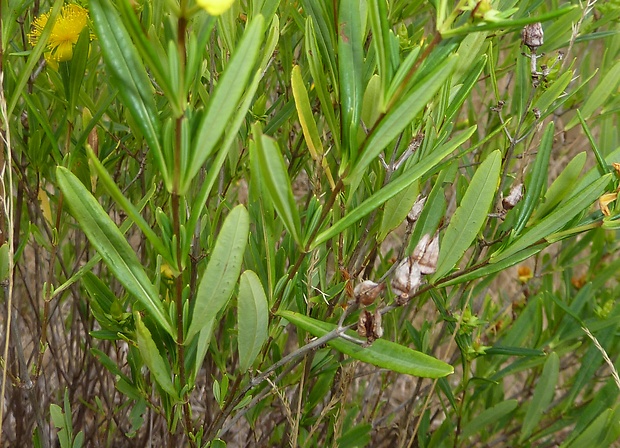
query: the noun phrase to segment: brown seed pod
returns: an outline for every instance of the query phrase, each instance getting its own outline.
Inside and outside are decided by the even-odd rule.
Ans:
[[[384,289],[386,284],[378,284],[370,280],[366,280],[356,286],[354,290],[354,296],[357,302],[365,306],[371,305]]]
[[[502,205],[505,210],[510,210],[515,207],[518,202],[522,200],[523,194],[523,183],[519,183],[519,184],[513,187],[510,192],[509,195],[502,200]]]
[[[397,268],[392,279],[391,284],[393,291],[405,300],[417,290],[421,283],[421,273],[419,264],[408,257],[401,262]]]
[[[531,51],[535,53],[538,48],[544,43],[544,32],[541,23],[537,21],[537,23],[526,25],[521,32],[521,36],[523,44],[529,47]]]
[[[366,310],[362,310],[358,320],[357,331],[360,336],[367,339],[366,345],[369,345],[377,339],[383,337],[382,321],[382,317],[379,309],[377,309],[372,313]]]
[[[439,251],[439,235],[437,232],[432,239],[431,239],[429,234],[425,234],[418,243],[412,255],[413,261],[418,264],[421,273],[426,275],[436,273]]]

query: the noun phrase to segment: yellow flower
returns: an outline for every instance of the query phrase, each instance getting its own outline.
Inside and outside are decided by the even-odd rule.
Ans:
[[[87,24],[88,18],[88,11],[84,8],[75,4],[69,4],[64,6],[53,24],[52,30],[47,42],[47,50],[45,54],[46,61],[54,63],[68,61],[73,57],[73,47],[77,42],[82,31]],[[49,12],[38,16],[32,24],[32,30],[28,35],[29,42],[33,46],[37,44],[46,25],[49,19]]]
[[[518,267],[517,274],[520,281],[524,283],[526,282],[533,277],[533,274],[531,269],[527,266],[522,265]]]
[[[197,4],[208,12],[211,16],[218,16],[222,14],[228,10],[233,4],[234,0],[197,0]]]
[[[618,196],[618,192],[614,192],[612,193],[607,193],[603,195],[599,198],[599,206],[604,216],[610,216],[610,211],[608,205],[616,200]]]

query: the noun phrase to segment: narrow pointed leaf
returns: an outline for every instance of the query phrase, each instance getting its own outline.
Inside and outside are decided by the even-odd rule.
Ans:
[[[91,148],[87,148],[87,154],[99,177],[108,192],[114,200],[116,204],[120,206],[127,214],[130,219],[134,221],[150,242],[158,253],[164,257],[169,264],[174,265],[173,257],[160,239],[155,233],[139,211],[124,195],[114,180],[94,153]]]
[[[339,337],[327,342],[333,348],[358,360],[397,372],[421,377],[438,378],[451,374],[455,371],[452,366],[442,361],[404,346],[382,339],[375,340],[368,348],[350,341]],[[289,311],[282,311],[278,314],[316,337],[321,337],[335,329],[336,325],[320,321],[301,314]],[[353,332],[347,332],[349,336],[356,337]]]
[[[532,219],[539,219],[545,216],[567,196],[574,185],[575,185],[584,166],[586,161],[586,152],[580,152],[571,160],[549,188],[545,195],[544,200],[536,210]]]
[[[106,66],[111,75],[115,85],[119,90],[119,95],[123,103],[131,113],[154,155],[156,161],[167,188],[171,188],[170,177],[165,162],[160,141],[160,124],[152,87],[145,68],[132,41],[112,3],[104,0],[89,0],[90,12]]]
[[[150,332],[143,322],[138,312],[134,312],[134,318],[136,329],[137,344],[141,355],[146,365],[153,375],[156,381],[165,392],[175,399],[178,399],[178,394],[172,381],[172,377],[169,366],[166,363],[161,355],[157,346],[154,341]]]
[[[242,205],[238,205],[230,213],[224,221],[205,271],[198,287],[190,325],[186,337],[185,344],[189,343],[196,334],[208,325],[223,308],[230,298],[240,274],[242,260],[249,234],[249,216],[247,211]]]
[[[95,248],[114,275],[127,291],[141,303],[160,327],[174,337],[176,336],[165,312],[159,296],[158,292],[147,276],[137,256],[119,229],[88,190],[84,186],[79,179],[64,167],[58,167],[56,171],[57,180],[72,213],[90,242]]]
[[[465,425],[462,432],[462,439],[465,440],[474,435],[484,428],[497,422],[516,409],[518,405],[518,401],[514,399],[500,402],[492,407],[487,409],[478,415]]]
[[[258,162],[260,181],[265,187],[270,196],[276,210],[285,227],[297,243],[301,245],[300,227],[301,228],[299,215],[293,194],[290,180],[282,154],[276,142],[272,139],[262,134],[259,127],[256,124],[253,128],[253,134],[256,145],[256,153]]]
[[[572,218],[583,211],[593,203],[605,190],[611,179],[611,173],[601,177],[579,191],[580,192],[563,203],[548,215],[524,233],[509,246],[492,255],[490,259],[491,263],[496,263],[513,255],[520,251],[538,243],[543,239],[564,227]]]
[[[193,143],[192,153],[189,166],[182,182],[181,193],[186,191],[191,181],[196,175],[206,160],[213,151],[224,132],[229,121],[236,112],[249,80],[255,69],[255,65],[263,39],[263,29],[264,21],[261,15],[257,15],[248,26],[231,59],[225,69],[209,102],[207,110],[203,117]]]
[[[532,433],[539,423],[542,417],[543,412],[548,408],[554,395],[555,389],[559,374],[559,356],[553,351],[546,361],[541,375],[534,391],[533,396],[526,413],[519,441],[521,443],[527,439]]]
[[[520,210],[519,216],[513,230],[513,235],[518,235],[525,226],[530,218],[534,209],[539,203],[542,190],[548,178],[548,169],[552,146],[553,146],[554,123],[550,122],[547,127],[542,138],[529,181],[526,186],[526,192]]]
[[[362,218],[370,213],[382,204],[400,192],[408,187],[414,182],[431,170],[448,155],[470,138],[476,129],[474,126],[463,132],[447,143],[434,150],[402,175],[380,190],[338,221],[331,227],[320,233],[312,243],[310,248],[315,248],[323,242],[333,237],[351,225],[357,222]]]
[[[239,367],[242,372],[247,371],[258,355],[263,344],[266,340],[268,335],[268,302],[263,287],[259,278],[253,271],[245,271],[242,275],[240,279],[238,302],[238,332]]]
[[[497,150],[488,156],[475,173],[467,190],[459,206],[452,217],[441,242],[437,270],[432,279],[438,279],[449,272],[459,261],[475,239],[485,222],[498,186],[501,163],[501,152]]]
[[[360,124],[360,116],[363,96],[362,77],[363,56],[362,37],[359,2],[355,0],[341,0],[339,4],[338,51],[338,69],[340,89],[340,103],[342,130],[342,137],[344,146],[353,160],[356,154],[357,142],[357,130]]]
[[[361,155],[347,179],[354,179],[365,170],[368,165],[401,133],[424,108],[450,75],[458,59],[458,55],[451,55],[439,64],[426,76],[417,83],[410,92],[409,92],[389,110],[385,116],[377,125],[366,141],[361,151]]]

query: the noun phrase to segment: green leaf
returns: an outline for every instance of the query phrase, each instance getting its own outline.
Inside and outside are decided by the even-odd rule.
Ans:
[[[313,160],[318,161],[324,152],[318,130],[313,116],[307,91],[304,84],[299,66],[295,65],[292,70],[291,85],[297,111],[302,128],[305,140]]]
[[[188,160],[188,166],[184,167],[180,189],[180,193],[184,195],[192,181],[216,146],[221,137],[225,133],[229,120],[236,113],[250,76],[255,72],[255,65],[263,39],[263,29],[264,21],[261,15],[257,15],[248,26],[231,59],[227,65],[213,93],[192,144],[192,153]]]
[[[484,68],[487,64],[487,56],[482,54],[476,64],[471,67],[467,72],[467,76],[463,79],[462,84],[450,102],[445,112],[444,122],[450,122],[454,117],[466,99],[470,97],[470,93],[478,81],[481,74]]]
[[[311,249],[315,248],[322,243],[338,234],[370,213],[382,204],[406,188],[432,169],[445,157],[469,139],[476,129],[475,125],[455,137],[450,141],[432,151],[410,169],[384,187],[338,221],[333,226],[318,234],[315,240],[311,244]]]
[[[528,24],[539,22],[543,22],[555,19],[575,9],[579,5],[565,5],[561,7],[553,9],[549,12],[537,16],[514,19],[501,19],[490,21],[483,23],[463,25],[453,29],[445,30],[440,30],[441,34],[444,39],[462,35],[467,35],[474,32],[483,31],[489,31],[498,29],[507,30],[516,28],[520,28]]]
[[[592,116],[596,110],[603,106],[609,97],[615,92],[617,87],[620,82],[620,61],[616,62],[596,85],[590,95],[588,95],[584,104],[580,109],[583,119],[586,120]],[[573,127],[579,122],[577,117],[574,117],[567,125],[565,129],[567,130]]]
[[[74,49],[72,58],[69,64],[69,88],[67,93],[68,105],[68,115],[70,120],[74,120],[74,115],[78,101],[81,87],[85,76],[86,65],[87,65],[90,42],[90,31],[87,26],[80,34]]]
[[[575,216],[591,205],[605,190],[611,179],[612,174],[607,174],[582,189],[578,193],[562,204],[518,238],[513,243],[493,254],[490,259],[491,263],[496,263],[509,257],[527,248],[540,242],[540,240],[554,233],[563,227]]]
[[[539,423],[542,417],[543,413],[549,406],[553,398],[559,374],[559,356],[554,352],[552,352],[545,363],[543,370],[525,415],[521,432],[519,443],[523,443],[532,433]]]
[[[608,446],[615,441],[617,442],[620,431],[620,426],[618,416],[618,410],[606,409],[577,437],[567,445],[562,445],[562,447],[572,448],[591,447],[603,447]]]
[[[162,304],[158,292],[147,276],[137,256],[118,228],[92,195],[84,186],[77,177],[64,167],[57,167],[56,175],[59,186],[72,213],[87,237],[119,282],[142,304],[158,325],[172,336],[176,335]]]
[[[363,58],[362,37],[363,33],[360,15],[360,5],[358,0],[341,0],[339,4],[338,25],[338,67],[340,94],[340,104],[343,146],[348,152],[350,160],[354,160],[357,150],[357,129],[359,128],[363,95],[362,76]]]
[[[262,134],[259,126],[256,123],[252,128],[255,143],[256,154],[258,162],[260,181],[265,187],[270,196],[276,210],[290,234],[299,245],[302,245],[300,231],[301,225],[296,203],[295,202],[290,181],[284,160],[276,141]]]
[[[225,162],[232,147],[232,143],[237,137],[239,129],[244,120],[261,78],[261,73],[259,70],[255,75],[251,83],[247,88],[239,109],[227,129],[226,135],[220,147],[217,155],[211,164],[205,179],[202,184],[199,191],[196,195],[191,208],[190,217],[185,228],[191,229],[195,229],[202,215],[202,211],[207,201],[212,188],[219,176],[221,169]],[[182,253],[185,258],[189,252],[192,241],[192,238],[186,238]],[[182,260],[183,265],[186,260]]]
[[[160,387],[175,400],[178,400],[178,394],[174,386],[169,366],[164,360],[160,353],[158,348],[153,339],[150,332],[143,322],[139,312],[134,312],[134,320],[136,328],[137,345],[141,355],[146,365],[153,375]]]
[[[171,177],[166,165],[160,141],[160,124],[152,87],[145,68],[132,41],[112,3],[106,0],[90,0],[89,9],[106,66],[112,77],[113,83],[119,90],[119,96],[132,115],[138,127],[144,136],[150,149],[153,153],[167,189],[171,191]]]
[[[453,367],[446,363],[423,353],[412,350],[404,346],[382,339],[375,340],[369,347],[362,347],[363,340],[358,344],[339,337],[329,341],[328,344],[337,350],[355,359],[397,372],[421,377],[434,378],[442,377],[454,373]],[[278,314],[316,337],[321,337],[335,329],[336,325],[320,321],[301,314],[289,311],[280,311]],[[347,332],[348,336],[355,337],[353,332]]]
[[[139,209],[134,206],[124,195],[114,180],[107,171],[94,152],[89,146],[87,152],[89,158],[99,177],[106,189],[117,205],[121,207],[126,212],[128,217],[137,225],[151,243],[158,254],[162,255],[167,262],[174,267],[175,263],[172,255],[152,229],[150,225],[146,222]]]
[[[387,235],[404,221],[416,201],[419,191],[419,184],[415,181],[407,188],[403,190],[385,203],[378,237],[378,241],[384,240]]]
[[[514,399],[512,400],[505,400],[485,410],[474,418],[464,426],[461,435],[462,439],[465,440],[474,435],[487,426],[494,424],[515,410],[518,405],[518,401]]]
[[[241,275],[240,282],[238,300],[238,335],[239,367],[242,372],[246,372],[258,355],[263,344],[266,340],[268,335],[268,302],[263,287],[259,278],[253,271],[246,271]]]
[[[321,104],[321,111],[331,131],[332,135],[340,135],[340,129],[339,122],[336,118],[332,101],[327,85],[328,83],[323,62],[321,58],[321,52],[318,46],[312,18],[311,16],[306,19],[305,35],[304,40],[309,69],[313,79],[317,96]],[[335,139],[334,144],[338,153],[340,148],[341,143],[339,139]]]
[[[548,189],[543,201],[536,210],[530,221],[536,221],[545,216],[566,197],[576,183],[587,159],[585,152],[579,152],[568,164]]]
[[[9,243],[4,243],[0,248],[0,282],[4,281],[8,278],[10,271],[10,264],[11,262],[9,254]]]
[[[487,263],[480,267],[469,272],[459,275],[452,279],[447,281],[439,281],[437,284],[443,287],[449,286],[474,280],[478,278],[487,277],[498,272],[502,271],[519,263],[529,258],[539,252],[546,247],[546,245],[541,244],[525,249],[508,257],[504,258],[500,261],[492,263]]]
[[[340,448],[355,448],[368,446],[371,441],[372,424],[368,423],[363,423],[347,430],[336,441],[336,445]]]
[[[526,186],[526,191],[517,221],[513,229],[512,235],[517,236],[526,225],[532,214],[534,209],[539,202],[542,190],[547,181],[548,175],[548,168],[551,151],[553,145],[554,123],[550,122],[544,132],[528,184]]]
[[[431,281],[435,281],[451,271],[461,258],[474,240],[486,221],[488,212],[490,208],[498,186],[501,163],[501,151],[497,150],[489,155],[476,171],[466,192],[459,206],[452,217],[441,242],[440,250],[436,273],[432,277]]]
[[[346,178],[350,181],[363,173],[366,169],[389,144],[393,140],[401,133],[426,106],[451,74],[458,59],[458,55],[451,55],[440,63],[427,75],[416,83],[414,87],[397,102],[376,125],[373,131],[368,137],[362,149],[361,154],[352,171]]]
[[[372,41],[377,57],[377,64],[378,72],[381,82],[381,98],[385,98],[389,86],[393,76],[393,68],[391,63],[390,50],[390,25],[388,19],[387,2],[384,0],[372,0],[368,2],[368,15],[373,37]]]
[[[205,271],[198,287],[190,324],[185,341],[186,345],[190,342],[195,334],[212,324],[218,314],[226,304],[231,296],[240,273],[242,260],[249,234],[249,214],[243,205],[238,205],[230,213],[224,221]]]
[[[541,118],[543,118],[553,111],[553,109],[549,109],[558,98],[565,93],[564,91],[572,79],[573,73],[570,69],[553,82],[553,84],[545,90],[535,102],[534,107],[538,108],[541,113]]]
[[[183,99],[179,97],[178,92],[175,92],[172,86],[170,73],[166,70],[166,66],[162,63],[163,59],[157,51],[155,45],[150,42],[137,18],[131,0],[122,0],[117,3],[121,12],[121,18],[126,26],[126,29],[131,36],[132,40],[141,56],[149,67],[149,71],[153,76],[157,83],[161,88],[173,109],[175,116],[179,116],[182,112],[182,103]],[[215,21],[211,19],[205,28],[212,27]]]

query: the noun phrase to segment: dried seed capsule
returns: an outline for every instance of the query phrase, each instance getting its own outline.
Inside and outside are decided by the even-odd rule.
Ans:
[[[358,321],[357,332],[361,337],[365,337],[367,341],[365,345],[369,345],[377,339],[383,337],[382,321],[382,317],[379,309],[376,309],[373,314],[366,310],[361,311]]]
[[[424,207],[426,199],[426,197],[421,197],[419,194],[410,212],[408,213],[407,218],[408,222],[412,224],[416,222],[420,215]]]
[[[537,23],[526,25],[523,29],[521,33],[522,40],[523,44],[529,47],[532,52],[536,52],[537,48],[544,44],[544,32],[541,23],[537,21]]]
[[[378,284],[370,280],[366,280],[361,283],[357,285],[354,290],[354,295],[358,303],[360,303],[365,306],[371,305],[383,290],[385,286],[384,284]]]
[[[508,196],[502,200],[502,205],[505,210],[510,210],[515,207],[516,204],[522,199],[523,195],[523,183],[519,183],[519,184],[513,187],[510,192]]]
[[[421,283],[421,273],[420,268],[417,262],[415,262],[409,258],[407,258],[400,263],[395,272],[391,284],[393,291],[405,300],[417,290]]]
[[[437,232],[434,236],[432,240],[428,243],[422,256],[418,261],[420,268],[421,274],[432,274],[436,272],[437,265],[438,261],[439,251],[439,233]]]

